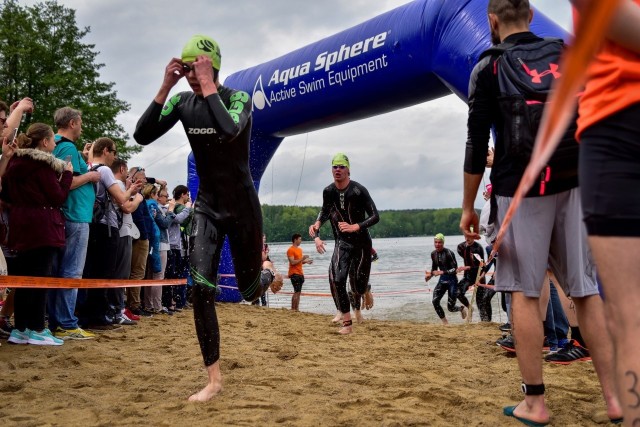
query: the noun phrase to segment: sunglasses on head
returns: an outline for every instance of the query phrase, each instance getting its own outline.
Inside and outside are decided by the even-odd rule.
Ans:
[[[145,172],[145,169],[140,167],[135,167],[135,172],[131,176],[131,180],[133,180],[137,173],[140,172]]]
[[[333,167],[332,165],[333,169],[344,169],[347,167],[343,165],[333,165]]]

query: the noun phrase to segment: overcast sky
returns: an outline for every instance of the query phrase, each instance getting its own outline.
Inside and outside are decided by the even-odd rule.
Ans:
[[[60,4],[75,9],[78,27],[90,27],[90,32],[83,41],[95,45],[95,51],[100,52],[97,61],[106,65],[101,71],[101,80],[114,83],[119,98],[131,104],[131,110],[117,118],[132,138],[137,121],[154,97],[161,82],[165,66],[173,56],[179,56],[183,45],[193,34],[208,34],[220,44],[223,58],[221,81],[234,72],[265,62],[365,21],[408,2],[404,0],[340,0],[308,1],[273,0],[269,1],[247,0],[222,1],[210,0],[170,1],[162,0],[59,0]],[[462,168],[466,135],[466,103],[451,95],[446,97],[403,110],[311,133],[285,138],[262,178],[259,195],[262,203],[304,206],[321,204],[322,189],[331,182],[329,162],[334,152],[345,151],[351,158],[351,177],[368,188],[379,209],[398,209],[460,207],[462,196]],[[183,128],[178,125],[163,137],[132,158],[128,165],[145,167],[149,176],[166,179],[171,187],[186,182],[186,159],[190,150]],[[532,4],[563,27],[570,28],[569,1],[548,0],[532,0]],[[174,91],[189,90],[187,83],[180,83]]]

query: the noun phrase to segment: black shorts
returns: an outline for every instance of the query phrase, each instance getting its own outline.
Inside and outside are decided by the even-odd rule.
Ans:
[[[302,288],[302,286],[305,280],[303,275],[294,274],[290,276],[290,280],[293,286],[294,290],[294,292],[301,292]]]
[[[637,103],[585,129],[581,137],[579,172],[582,205],[585,224],[589,235],[640,237],[640,103]]]

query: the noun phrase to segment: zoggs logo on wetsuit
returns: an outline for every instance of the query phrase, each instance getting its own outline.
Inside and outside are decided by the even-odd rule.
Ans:
[[[342,44],[339,49],[330,52],[326,51],[317,55],[312,70],[312,62],[309,61],[299,65],[282,70],[278,68],[273,71],[266,88],[276,84],[283,84],[285,88],[268,96],[265,91],[262,80],[262,75],[257,79],[253,92],[253,103],[255,108],[262,110],[266,105],[270,107],[272,103],[295,97],[296,95],[296,88],[286,88],[291,81],[307,75],[312,71],[318,71],[323,70],[328,73],[334,65],[364,53],[384,46],[389,32],[385,31],[374,36],[356,42],[350,45]],[[311,87],[307,86],[307,89],[301,88],[299,94],[303,94],[324,87],[324,83],[322,84],[315,79],[316,84]]]

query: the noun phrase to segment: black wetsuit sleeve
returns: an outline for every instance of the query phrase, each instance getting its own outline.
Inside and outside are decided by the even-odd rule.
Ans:
[[[176,124],[179,119],[179,114],[177,109],[173,108],[169,111],[166,107],[163,115],[163,105],[153,102],[151,104],[140,118],[136,126],[134,134],[134,138],[138,144],[147,145],[154,141],[163,135]]]
[[[358,224],[361,230],[373,226],[379,222],[379,214],[375,205],[367,189],[362,186],[362,193],[365,200],[365,211],[368,216],[365,220],[359,223]]]
[[[316,220],[319,221],[321,226],[328,220],[330,216],[331,202],[330,194],[331,194],[329,186],[323,190],[323,204],[319,213]]]
[[[432,263],[431,270],[429,271],[433,272],[437,270],[438,266],[436,251],[433,251],[431,254],[431,259]]]
[[[234,140],[243,130],[249,122],[251,114],[251,104],[249,95],[245,92],[241,91],[234,91],[229,98],[229,108],[226,107],[219,93],[209,95],[206,99],[217,124],[220,135],[220,141],[224,143]]]
[[[491,65],[494,61],[489,56],[482,59],[474,68],[471,75],[469,84],[468,119],[468,136],[466,144],[464,167],[464,172],[471,174],[482,174],[485,170],[491,126],[492,126],[492,107],[494,109],[495,95],[492,95],[491,84]]]
[[[462,257],[464,260],[464,241],[457,246],[457,251],[458,255]]]
[[[455,274],[458,266],[456,260],[455,255],[451,250],[447,249],[444,249],[447,251],[447,255],[450,259],[450,264],[451,268],[447,269],[445,272],[448,274]]]
[[[472,254],[478,254],[483,261],[484,259],[484,253],[482,246],[478,244],[472,246]]]

